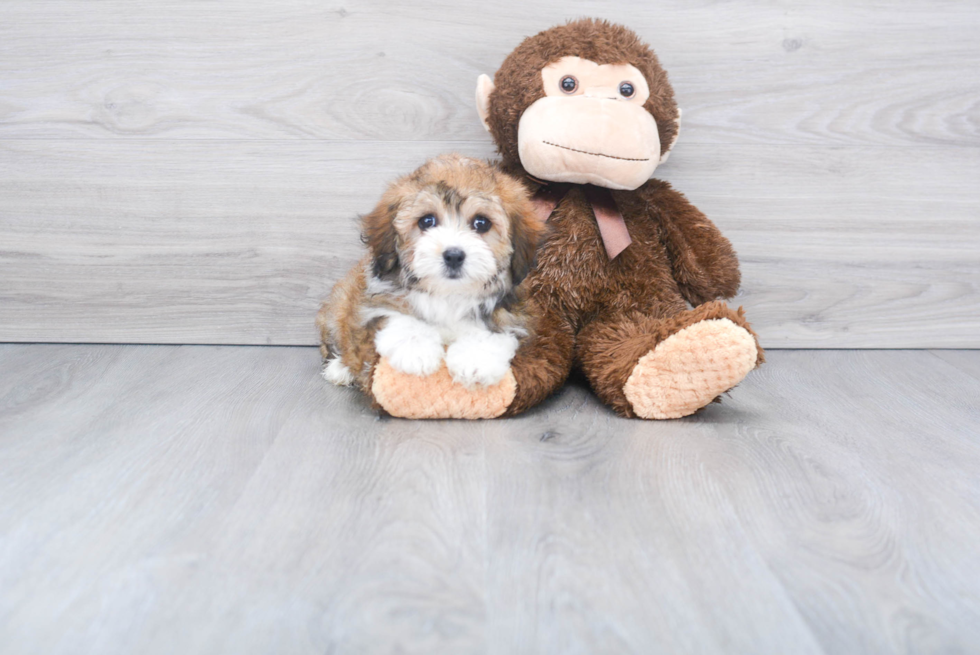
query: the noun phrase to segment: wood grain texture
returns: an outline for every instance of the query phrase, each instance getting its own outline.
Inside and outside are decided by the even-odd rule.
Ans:
[[[318,356],[313,348],[0,345],[0,653],[538,653],[902,653],[971,652],[980,647],[980,482],[980,378],[980,351],[942,352],[960,368],[927,351],[778,351],[725,400],[686,420],[651,422],[616,418],[576,382],[522,418],[484,422],[378,420],[356,392],[329,387],[317,376]]]
[[[398,652],[398,644],[410,644],[412,653],[471,652],[483,641],[483,465],[479,445],[467,433],[418,424],[383,424],[366,411],[357,395],[338,393],[319,378],[317,356],[312,349],[147,347],[0,348],[0,460],[5,464],[0,489],[0,653],[90,653],[343,652]]]
[[[370,210],[386,182],[426,157],[451,148],[476,156],[490,156],[489,147],[466,143],[238,142],[74,142],[70,149],[51,141],[0,142],[0,279],[0,339],[9,341],[291,344],[315,344],[312,318],[321,299],[360,255],[355,216]],[[791,160],[779,146],[687,146],[664,166],[661,173],[715,220],[734,243],[743,264],[743,292],[733,302],[745,305],[766,347],[973,347],[980,337],[980,233],[979,160],[972,149],[919,149],[914,157],[896,157],[896,148],[795,148]],[[756,182],[779,171],[763,191]]]
[[[742,0],[727,3],[668,0],[653,3],[565,1],[525,2],[517,12],[472,1],[387,3],[379,0],[326,4],[289,0],[268,5],[248,0],[191,2],[170,0],[152,3],[8,0],[0,3],[0,77],[4,82],[0,113],[0,136],[7,138],[264,138],[398,140],[484,140],[472,99],[477,75],[493,72],[522,38],[566,19],[595,14],[632,26],[655,46],[672,77],[685,113],[684,141],[700,143],[786,143],[816,145],[980,145],[980,81],[968,72],[980,66],[980,48],[974,38],[980,26],[980,14],[970,2],[951,0],[892,3]]]
[[[933,355],[941,359],[950,365],[980,380],[980,357],[970,354],[964,355],[963,351],[949,350],[937,350],[932,352]]]
[[[494,153],[472,107],[476,75],[493,70],[520,39],[558,21],[599,11],[590,2],[544,2],[496,13],[477,3],[357,3],[318,5],[299,0],[274,3],[165,0],[157,3],[5,0],[0,3],[0,341],[57,342],[311,344],[314,308],[358,253],[354,216],[371,208],[386,181],[449,149],[487,158]],[[768,348],[980,348],[980,110],[978,77],[980,12],[968,2],[916,0],[892,6],[859,1],[687,3],[667,0],[655,3],[604,2],[601,14],[631,26],[653,43],[670,73],[685,114],[683,134],[670,162],[659,170],[729,235],[743,260],[743,303]]]

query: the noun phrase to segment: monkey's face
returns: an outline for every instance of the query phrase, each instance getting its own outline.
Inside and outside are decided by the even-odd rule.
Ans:
[[[657,125],[652,115],[643,107],[650,94],[646,77],[635,67],[628,64],[598,64],[586,59],[567,56],[541,69],[544,96],[531,104],[520,118],[518,130],[518,150],[522,165],[529,174],[544,180],[558,182],[589,183],[613,189],[632,190],[649,180],[659,162],[661,149]]]
[[[617,190],[633,190],[649,180],[658,164],[666,160],[680,130],[680,114],[671,85],[654,52],[632,30],[606,21],[586,18],[554,27],[527,38],[506,58],[492,81],[486,74],[479,77],[476,92],[477,109],[484,126],[491,133],[506,167],[511,168],[519,163],[529,175],[548,181],[594,184]]]

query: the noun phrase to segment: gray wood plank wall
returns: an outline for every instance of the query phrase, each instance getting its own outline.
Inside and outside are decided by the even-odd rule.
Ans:
[[[632,2],[444,3],[195,1],[1,0],[0,5],[0,341],[313,344],[312,315],[332,284],[359,255],[354,216],[371,208],[386,181],[444,150],[491,157],[492,144],[478,122],[472,99],[477,74],[492,73],[521,38],[568,18],[596,14],[632,26],[654,46],[670,73],[686,117],[675,155],[658,173],[685,193],[731,237],[743,261],[743,303],[769,347],[980,347],[980,39],[980,9],[973,1],[923,0],[884,2],[740,0],[720,3]]]

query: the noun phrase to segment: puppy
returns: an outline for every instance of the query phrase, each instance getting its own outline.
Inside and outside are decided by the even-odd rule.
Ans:
[[[533,263],[535,249],[546,228],[536,217],[526,190],[520,182],[487,163],[457,155],[443,155],[390,185],[374,210],[362,218],[364,242],[370,253],[337,285],[317,316],[326,380],[339,385],[356,385],[367,391],[377,354],[387,358],[393,368],[408,374],[427,377],[444,364],[455,381],[468,387],[497,384],[505,375],[522,338],[528,335],[532,325],[517,287]]]

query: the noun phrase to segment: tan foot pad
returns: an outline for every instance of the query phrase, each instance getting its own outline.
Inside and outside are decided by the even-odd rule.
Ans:
[[[372,386],[372,392],[379,404],[392,416],[413,419],[474,419],[495,418],[504,413],[514,399],[516,391],[516,381],[511,371],[498,384],[487,387],[467,388],[454,382],[445,364],[435,373],[427,377],[422,377],[403,373],[392,368],[386,359],[382,357],[375,369]]]
[[[728,319],[712,319],[695,323],[670,336],[641,358],[624,386],[624,392],[638,417],[654,419],[668,419],[688,416],[709,403],[720,394],[734,387],[756,366],[757,346],[751,334]]]

